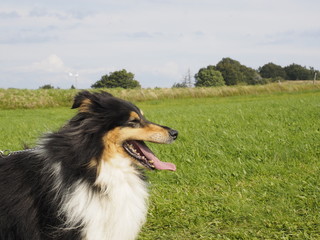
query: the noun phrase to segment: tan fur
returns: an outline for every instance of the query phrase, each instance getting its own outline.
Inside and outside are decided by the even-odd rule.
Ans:
[[[136,120],[140,120],[140,119],[139,115],[135,112],[131,112],[130,114],[129,121]]]
[[[111,131],[108,132],[103,138],[104,146],[105,146],[103,154],[103,157],[102,157],[104,161],[108,161],[108,160],[113,158],[114,156],[118,154],[123,155],[125,154],[125,152],[122,146],[122,140],[121,134],[122,130],[119,126]]]
[[[89,112],[90,106],[92,104],[90,99],[87,99],[83,100],[79,108],[79,112]]]

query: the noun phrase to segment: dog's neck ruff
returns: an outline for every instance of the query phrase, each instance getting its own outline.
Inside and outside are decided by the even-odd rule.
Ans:
[[[131,164],[131,160],[117,155],[116,157],[108,161],[102,161],[100,172],[95,183],[102,191],[95,191],[89,184],[84,181],[80,181],[76,182],[69,193],[65,196],[61,205],[61,212],[67,219],[66,228],[76,228],[80,227],[83,229],[82,240],[134,240],[145,220],[147,209],[147,198],[148,196],[146,183],[139,177],[139,173]],[[57,173],[57,167],[54,172]]]

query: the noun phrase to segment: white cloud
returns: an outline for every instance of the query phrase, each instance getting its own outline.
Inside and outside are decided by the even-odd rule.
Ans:
[[[20,68],[26,71],[32,72],[39,71],[53,73],[64,73],[72,71],[71,68],[70,68],[66,66],[65,65],[61,58],[54,54],[52,54],[50,55],[44,59],[36,62],[33,62],[31,65]]]

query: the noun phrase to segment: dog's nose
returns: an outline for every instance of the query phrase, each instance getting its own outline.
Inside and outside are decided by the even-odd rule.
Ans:
[[[169,135],[175,140],[178,136],[178,131],[171,129],[169,131]]]

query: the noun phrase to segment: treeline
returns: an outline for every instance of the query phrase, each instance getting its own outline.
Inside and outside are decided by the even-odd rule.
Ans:
[[[218,64],[212,65],[202,68],[194,75],[194,82],[191,77],[190,70],[180,83],[175,83],[172,87],[189,87],[193,85],[197,87],[202,87],[221,86],[225,85],[229,86],[236,85],[252,85],[265,84],[273,82],[277,82],[287,80],[320,80],[320,72],[312,67],[307,68],[303,66],[294,63],[285,67],[269,62],[256,70],[241,64],[239,61],[229,58],[223,58]]]
[[[231,58],[224,58],[215,65],[211,65],[202,68],[193,76],[189,70],[180,82],[173,84],[172,88],[194,87],[202,87],[243,85],[258,85],[287,80],[319,80],[320,76],[319,71],[310,66],[309,68],[294,63],[290,65],[283,67],[274,63],[268,63],[257,69],[250,68]],[[122,88],[126,89],[141,88],[141,84],[135,78],[134,74],[123,69],[123,70],[112,72],[103,76],[90,87],[95,88]]]

